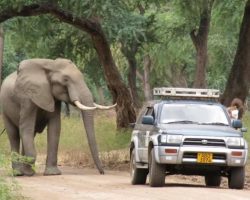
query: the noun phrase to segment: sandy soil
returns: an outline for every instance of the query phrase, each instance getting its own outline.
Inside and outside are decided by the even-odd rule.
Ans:
[[[18,177],[17,182],[22,186],[22,193],[25,197],[29,197],[34,200],[45,200],[43,199],[54,200],[107,200],[105,199],[114,200],[150,200],[154,199],[159,200],[163,199],[180,200],[192,200],[197,199],[208,200],[212,199],[221,200],[250,200],[250,190],[247,186],[245,190],[232,190],[227,188],[226,180],[223,180],[222,188],[208,188],[204,186],[204,182],[202,178],[198,177],[174,176],[166,176],[166,185],[161,188],[151,188],[147,185],[143,185],[135,186],[130,184],[130,180],[129,173],[125,171],[120,172],[118,171],[106,171],[106,175],[99,175],[95,169],[78,169],[70,167],[63,167],[59,167],[62,171],[63,175],[57,176],[43,176],[42,174],[43,168],[39,169],[37,174],[32,177]]]

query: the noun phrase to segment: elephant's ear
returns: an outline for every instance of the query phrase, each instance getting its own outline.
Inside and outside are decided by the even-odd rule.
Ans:
[[[15,85],[15,90],[16,94],[21,96],[25,95],[29,97],[32,101],[34,103],[39,107],[47,111],[52,112],[54,111],[54,104],[55,104],[53,96],[52,96],[50,84],[47,78],[45,70],[42,65],[34,61],[27,61],[29,60],[21,62],[19,66],[17,79]]]

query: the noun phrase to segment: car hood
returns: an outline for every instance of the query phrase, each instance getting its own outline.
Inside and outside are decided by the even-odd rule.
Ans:
[[[208,125],[207,125],[187,124],[163,124],[158,127],[165,133],[175,134],[179,134],[189,136],[207,136],[226,137],[231,137],[235,136],[238,137],[243,135],[242,132],[239,131],[229,126]]]

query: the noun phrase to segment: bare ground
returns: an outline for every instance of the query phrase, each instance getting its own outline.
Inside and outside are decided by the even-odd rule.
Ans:
[[[103,200],[107,199],[112,200],[122,199],[137,200],[144,200],[155,199],[159,200],[164,199],[178,200],[201,199],[206,200],[210,199],[223,200],[250,200],[250,189],[238,190],[232,190],[225,187],[224,185],[220,188],[208,188],[204,186],[204,182],[198,177],[172,176],[167,176],[165,187],[159,188],[151,188],[147,185],[131,185],[128,171],[106,171],[106,175],[99,175],[95,169],[83,168],[82,169],[63,166],[61,168],[63,175],[57,176],[42,176],[42,169],[39,169],[37,174],[33,177],[18,177],[17,182],[22,186],[22,193],[25,197],[29,197],[34,200],[42,200],[46,199],[50,200]]]
[[[165,186],[161,188],[151,188],[147,185],[131,185],[130,182],[128,156],[124,151],[115,151],[102,155],[102,159],[106,169],[105,175],[99,175],[96,169],[92,168],[93,164],[89,160],[88,156],[81,154],[72,156],[71,154],[59,157],[60,168],[62,171],[62,175],[58,176],[44,176],[42,175],[44,168],[44,156],[38,158],[37,169],[36,168],[37,174],[32,177],[18,177],[17,181],[20,185],[22,189],[21,191],[22,195],[34,200],[42,200],[46,199],[50,200],[118,200],[128,199],[131,200],[150,200],[154,199],[159,200],[163,199],[180,200],[189,200],[198,199],[207,200],[211,199],[222,200],[250,200],[250,165],[247,166],[246,171],[246,181],[244,190],[236,190],[228,189],[227,183],[227,179],[224,177],[220,188],[209,188],[205,186],[203,177],[195,176],[185,176],[179,175],[167,176]],[[83,165],[83,162],[88,164]]]

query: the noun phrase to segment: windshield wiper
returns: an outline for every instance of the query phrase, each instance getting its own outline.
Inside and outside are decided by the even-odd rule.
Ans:
[[[216,125],[225,126],[229,126],[229,125],[224,123],[218,122],[212,122],[210,123],[201,123],[201,125]]]
[[[167,124],[172,124],[176,123],[185,124],[198,124],[198,122],[187,120],[183,120],[179,121],[175,121],[165,123]]]

